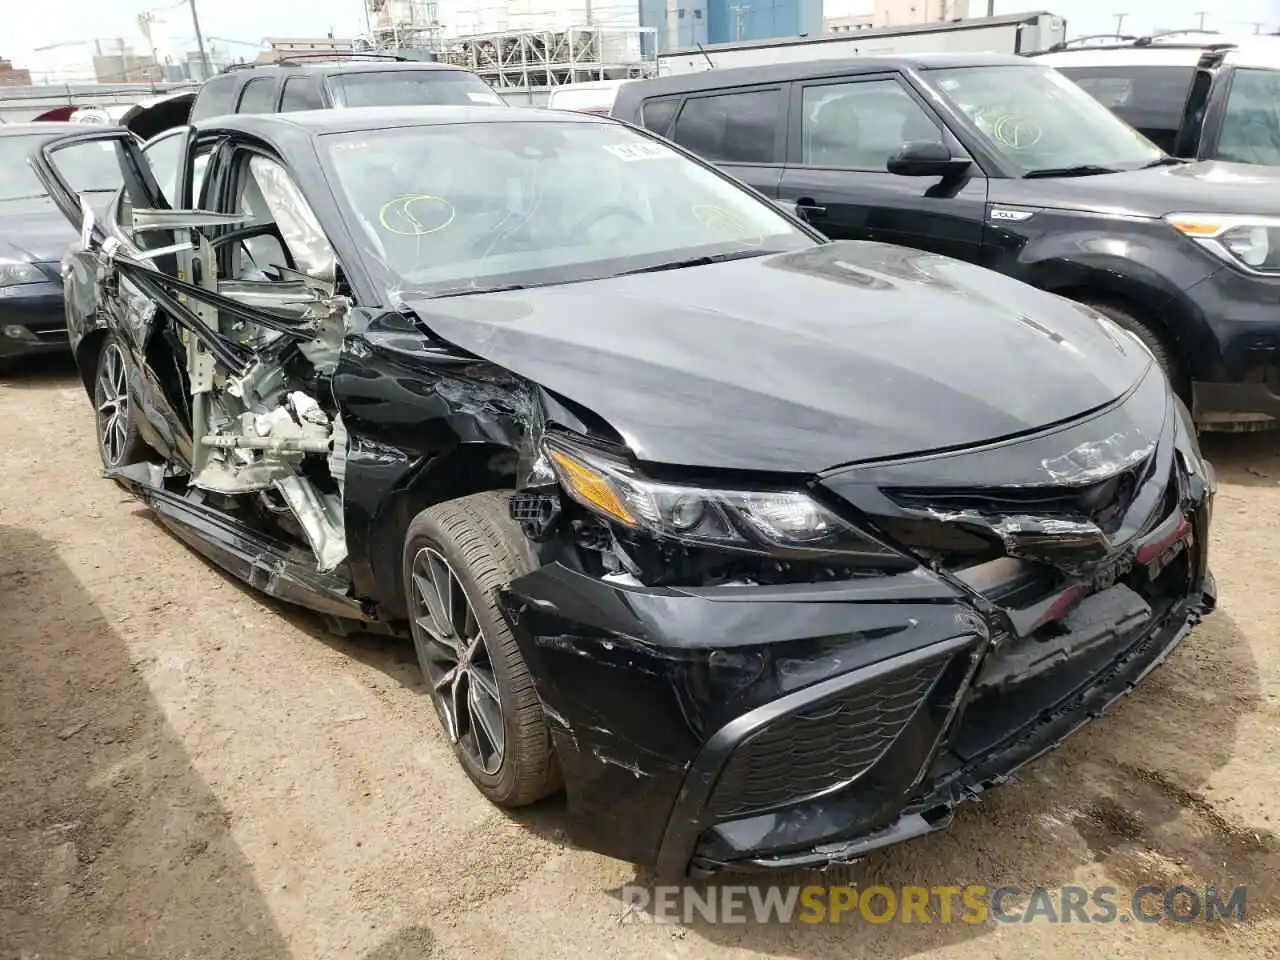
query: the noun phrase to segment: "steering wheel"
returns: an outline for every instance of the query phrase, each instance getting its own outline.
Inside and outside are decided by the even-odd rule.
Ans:
[[[630,208],[617,204],[612,204],[592,211],[586,216],[574,223],[570,229],[570,234],[575,236],[587,233],[601,223],[611,219],[618,220],[628,220],[640,226],[645,226],[645,221],[637,212]]]

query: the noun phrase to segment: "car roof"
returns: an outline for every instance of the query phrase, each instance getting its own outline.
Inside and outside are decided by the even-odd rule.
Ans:
[[[251,134],[264,134],[270,131],[285,132],[290,130],[315,136],[376,130],[454,124],[539,122],[580,123],[617,123],[610,118],[537,108],[484,105],[425,105],[405,106],[360,107],[260,114],[232,114],[202,119],[195,124],[200,129],[236,130]]]
[[[1007,54],[983,53],[924,53],[911,55],[895,54],[878,54],[849,58],[833,58],[729,68],[716,68],[694,73],[634,81],[623,86],[620,90],[633,94],[639,90],[646,96],[662,93],[672,93],[757,83],[785,82],[825,76],[908,70],[924,71],[937,69],[1016,65],[1029,66],[1033,64],[1023,57]]]
[[[1221,62],[1232,65],[1280,69],[1280,37],[1257,36],[1236,40],[1216,39],[1199,42],[1152,42],[1137,40],[1114,44],[1078,47],[1031,54],[1033,58],[1056,68],[1107,66],[1195,66],[1205,54],[1214,54],[1221,58]]]
[[[43,121],[45,122],[9,123],[0,125],[0,137],[40,134],[58,135],[83,132],[83,125],[78,125],[65,121]]]
[[[285,55],[279,62],[258,64],[254,63],[233,66],[221,75],[236,75],[242,72],[246,75],[276,70],[285,71],[311,70],[332,73],[395,71],[406,69],[469,72],[464,66],[425,60],[349,59],[332,59],[301,57],[294,59]]]

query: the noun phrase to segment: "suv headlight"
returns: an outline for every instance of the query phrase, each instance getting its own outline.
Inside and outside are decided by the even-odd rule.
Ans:
[[[838,558],[846,562],[868,561],[878,566],[915,566],[913,562],[862,532],[802,491],[786,490],[716,489],[649,480],[623,461],[555,436],[546,438],[546,452],[565,491],[581,505],[621,527],[693,545],[730,551],[795,559]]]
[[[1248,271],[1261,274],[1280,275],[1280,218],[1227,215],[1189,214],[1170,214],[1164,218],[1173,228],[1225,261]]]
[[[45,276],[33,263],[26,261],[0,258],[0,287],[42,282],[46,280]]]

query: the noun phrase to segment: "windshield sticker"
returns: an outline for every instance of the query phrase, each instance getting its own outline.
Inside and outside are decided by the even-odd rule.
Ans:
[[[467,95],[470,100],[477,103],[497,104],[501,102],[496,94],[489,92],[476,92],[468,91]]]
[[[367,149],[368,145],[366,142],[355,141],[357,142],[342,142],[335,144],[333,148],[335,152],[341,152]]]
[[[640,160],[670,158],[677,156],[674,152],[658,143],[642,142],[603,145],[604,149],[624,161],[630,162]]]

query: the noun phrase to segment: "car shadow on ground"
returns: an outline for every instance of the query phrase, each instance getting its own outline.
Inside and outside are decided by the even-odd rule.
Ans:
[[[0,766],[4,801],[0,806],[0,951],[4,957],[252,957],[267,960],[292,957],[253,877],[253,870],[231,835],[229,817],[189,759],[130,656],[129,651],[50,543],[31,530],[0,525],[0,606],[5,612],[0,652]]]
[[[1201,435],[1200,440],[1203,455],[1212,463],[1217,471],[1219,481],[1253,487],[1275,487],[1280,485],[1280,430],[1249,433],[1207,433]]]
[[[79,384],[79,375],[74,361],[69,351],[65,353],[44,354],[13,359],[9,368],[0,363],[0,389],[33,390],[43,390],[56,383],[64,381],[68,384]]]

